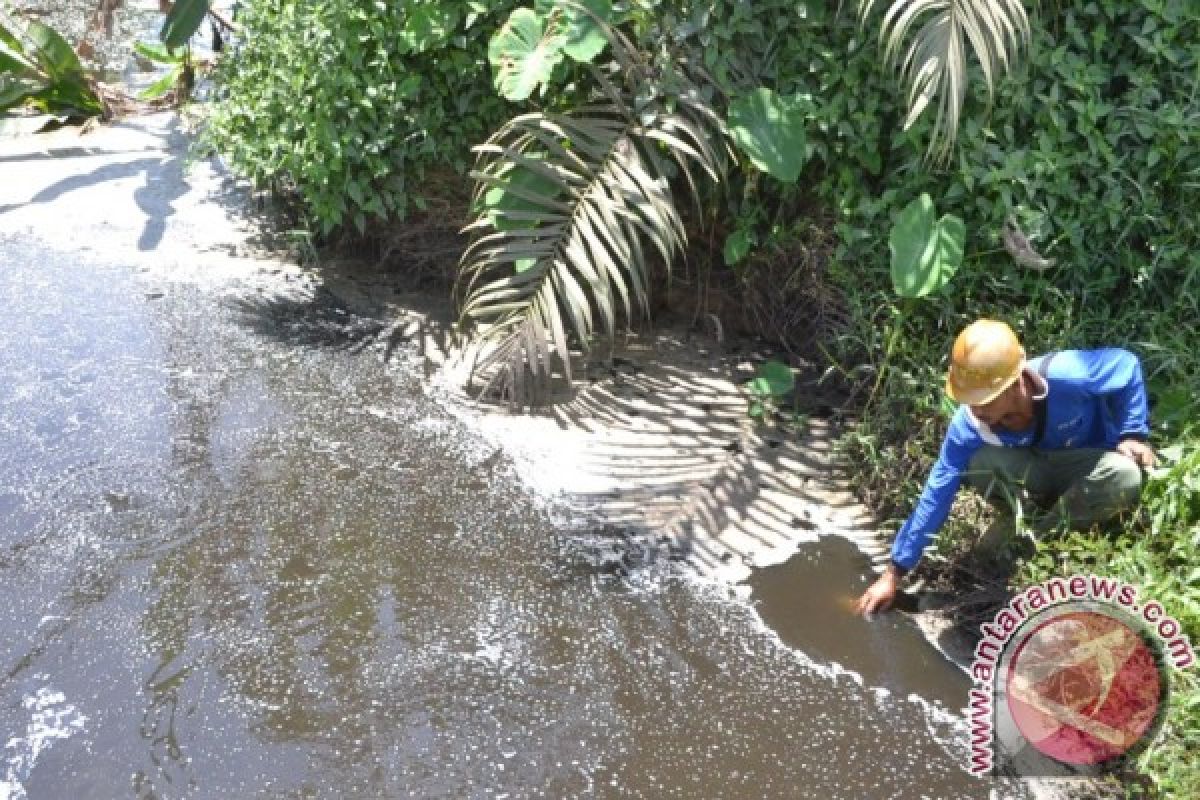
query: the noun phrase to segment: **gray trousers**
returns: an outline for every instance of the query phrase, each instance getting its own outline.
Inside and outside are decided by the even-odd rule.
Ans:
[[[1008,507],[1029,517],[1029,527],[1036,533],[1054,529],[1064,522],[1071,527],[1084,529],[1106,520],[1137,503],[1143,478],[1140,466],[1131,459],[1117,452],[1098,449],[1040,450],[1035,448],[1013,448],[987,445],[980,449],[971,460],[963,479],[994,505],[1002,509]]]

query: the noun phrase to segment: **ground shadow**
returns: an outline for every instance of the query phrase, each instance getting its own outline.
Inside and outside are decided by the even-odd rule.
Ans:
[[[829,399],[815,383],[797,389],[798,424],[789,409],[775,424],[767,425],[748,415],[748,398],[740,385],[754,376],[755,366],[775,354],[749,344],[727,346],[711,336],[681,329],[631,338],[610,351],[576,359],[576,381],[558,404],[533,412],[585,441],[574,467],[600,478],[605,490],[570,492],[570,506],[583,510],[586,521],[579,530],[580,546],[594,550],[605,569],[617,561],[626,567],[657,556],[686,560],[703,572],[745,577],[754,565],[784,561],[801,542],[814,540],[818,533],[840,532],[874,545],[873,557],[884,555],[869,518],[837,479],[832,449],[836,426],[827,416]]]
[[[315,347],[358,352],[380,341],[389,342],[396,337],[396,326],[386,321],[381,313],[367,314],[349,308],[343,300],[324,287],[318,287],[315,292],[297,295],[250,295],[228,301],[245,327],[260,336],[294,346]]]
[[[368,351],[377,352],[385,363],[405,351],[421,361],[426,378],[443,363],[451,349],[452,319],[450,299],[409,290],[400,274],[358,261],[327,260],[307,265],[300,273],[284,275],[272,288],[261,287],[225,301],[240,324],[257,335],[295,347],[331,349],[357,353]]]
[[[168,218],[176,214],[173,202],[191,189],[185,178],[185,161],[190,139],[176,118],[168,128],[160,132],[144,131],[139,132],[163,141],[161,145],[117,151],[99,148],[72,147],[0,157],[0,163],[16,163],[68,157],[104,157],[116,152],[152,152],[156,155],[118,163],[107,163],[83,174],[74,174],[56,181],[34,192],[28,201],[0,206],[0,215],[31,205],[53,203],[65,195],[100,184],[126,180],[142,176],[143,184],[133,191],[133,200],[146,219],[138,241],[138,250],[153,251],[161,244]]]

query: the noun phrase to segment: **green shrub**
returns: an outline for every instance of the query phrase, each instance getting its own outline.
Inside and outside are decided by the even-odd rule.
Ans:
[[[464,173],[471,161],[470,147],[482,140],[509,115],[511,107],[492,90],[487,55],[488,37],[516,2],[474,2],[418,0],[333,0],[315,4],[292,0],[255,0],[244,4],[238,18],[242,31],[233,57],[224,60],[215,76],[219,100],[207,126],[206,140],[228,157],[234,169],[258,183],[296,198],[305,216],[325,233],[345,224],[365,231],[368,221],[403,218],[410,207],[421,208],[426,198],[422,180],[436,167]]]

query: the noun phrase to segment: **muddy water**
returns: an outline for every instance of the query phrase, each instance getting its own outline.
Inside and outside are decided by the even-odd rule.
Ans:
[[[963,698],[954,672],[916,647],[908,629],[894,622],[866,628],[821,593],[793,594],[785,570],[804,569],[803,561],[762,573],[755,606],[662,565],[624,579],[583,569],[549,510],[526,494],[504,457],[424,397],[402,347],[385,363],[378,348],[360,348],[354,332],[371,328],[328,297],[274,302],[251,289],[204,290],[157,282],[125,266],[48,250],[30,239],[0,232],[0,629],[0,798],[231,797],[976,797],[988,792],[964,773],[954,714],[909,693],[922,690],[953,710]],[[833,551],[824,581],[854,568],[851,554]]]
[[[867,559],[845,537],[825,536],[813,545],[804,545],[788,563],[761,569],[750,579],[754,603],[765,623],[776,632],[784,642],[820,662],[851,665],[868,686],[884,688],[900,697],[919,696],[953,710],[963,705],[971,684],[963,672],[948,669],[944,658],[902,613],[878,615],[869,621],[851,612],[858,595],[870,584]]]

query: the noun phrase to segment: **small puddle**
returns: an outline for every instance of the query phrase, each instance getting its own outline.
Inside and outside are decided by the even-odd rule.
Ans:
[[[787,562],[756,571],[748,583],[751,588],[753,601],[764,622],[788,645],[815,660],[839,664],[859,674],[867,687],[883,687],[901,698],[915,695],[935,702],[955,714],[966,705],[970,680],[962,671],[933,648],[904,612],[892,611],[866,619],[853,611],[854,602],[873,579],[868,559],[850,542],[838,536],[825,536],[813,543],[804,545]]]

